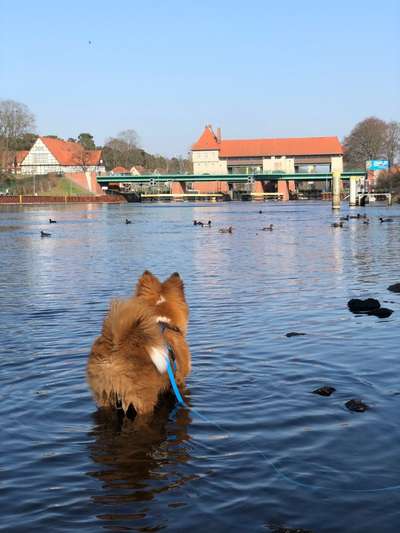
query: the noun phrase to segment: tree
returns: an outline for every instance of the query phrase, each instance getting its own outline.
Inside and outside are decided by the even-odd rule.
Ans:
[[[389,163],[389,167],[393,166],[396,161],[400,151],[400,122],[392,121],[387,124],[385,144],[385,152]]]
[[[381,158],[386,158],[389,162],[389,166],[393,165],[399,156],[400,148],[400,123],[395,121],[391,121],[387,123],[380,119],[375,117],[369,117],[356,125],[348,136],[344,140],[345,156],[344,154],[345,163],[349,166],[357,166],[364,167],[366,161]]]
[[[12,100],[0,100],[0,167],[7,167],[10,156],[9,151],[15,149],[16,140],[23,135],[35,129],[35,120],[34,116],[26,105]]]
[[[139,147],[139,139],[137,133],[132,129],[121,131],[116,137],[107,139],[103,152],[103,157],[106,168],[111,169],[117,166],[123,166],[128,169],[135,165],[140,165],[145,166],[145,158],[146,152]]]
[[[12,141],[12,149],[17,151],[22,150],[30,150],[37,139],[39,135],[32,133],[24,133],[24,134]]]
[[[93,150],[96,148],[93,137],[90,133],[80,133],[78,136],[78,142],[87,150]]]
[[[129,151],[131,151],[139,148],[140,146],[139,139],[138,135],[136,131],[132,129],[126,129],[128,130],[121,131],[117,136],[117,140],[121,141],[125,144]]]
[[[358,123],[344,140],[344,157],[345,161],[349,166],[353,166],[365,168],[365,161],[370,160],[377,159],[385,155],[387,136],[387,123],[376,117],[369,117]]]
[[[398,195],[400,192],[400,167],[393,167],[387,171],[382,171],[379,175],[377,182],[377,189],[380,190],[392,192]]]
[[[73,159],[74,165],[78,166],[84,172],[86,172],[88,168],[93,165],[93,151],[85,149],[83,146],[77,143],[75,148],[74,153]]]

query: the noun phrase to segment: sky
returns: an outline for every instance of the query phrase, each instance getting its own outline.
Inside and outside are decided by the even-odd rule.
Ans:
[[[0,0],[1,25],[0,40],[0,99],[12,99],[26,104],[35,115],[38,133],[57,135],[64,138],[75,137],[81,132],[92,132],[97,144],[125,129],[134,129],[139,135],[141,146],[149,152],[169,156],[186,154],[208,123],[221,128],[223,138],[257,138],[337,135],[342,139],[357,122],[369,116],[377,116],[385,120],[400,120],[400,0],[337,0],[328,3],[317,0],[212,0],[193,1],[159,0],[70,1],[66,3],[45,0],[13,2]]]

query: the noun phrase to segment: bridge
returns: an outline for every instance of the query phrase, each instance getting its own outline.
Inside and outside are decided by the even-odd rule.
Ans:
[[[252,181],[324,181],[332,179],[334,173],[295,173],[291,174],[281,173],[257,173],[255,174],[201,174],[197,175],[191,174],[157,174],[135,175],[127,174],[105,175],[98,175],[97,180],[100,185],[107,185],[110,183],[149,183],[157,182],[161,183],[170,182],[181,182],[185,183],[198,182],[207,182],[222,181],[230,183],[248,183]],[[366,177],[366,172],[356,171],[351,172],[341,172],[341,179],[348,179],[353,176],[362,177]]]
[[[169,191],[142,191],[139,196],[146,198],[162,198],[183,199],[187,197],[193,198],[207,198],[221,196],[222,192],[232,197],[231,193],[233,184],[248,184],[247,195],[251,198],[264,199],[271,195],[288,201],[290,192],[295,190],[295,183],[305,181],[332,181],[333,201],[333,207],[337,208],[340,204],[340,179],[350,179],[350,203],[354,205],[357,192],[357,184],[366,179],[366,172],[358,171],[338,173],[294,173],[290,174],[281,172],[246,174],[153,174],[139,175],[125,174],[97,175],[97,181],[100,186],[110,188],[123,185],[125,189],[130,187],[131,191],[135,191],[135,185],[157,187],[166,186]],[[187,191],[186,184],[192,184],[193,189],[202,188],[201,185],[213,182],[224,184],[225,190],[203,191]],[[277,192],[273,193],[264,189],[265,182],[277,182]]]

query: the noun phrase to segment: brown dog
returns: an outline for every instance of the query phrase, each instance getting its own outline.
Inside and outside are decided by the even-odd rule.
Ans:
[[[87,366],[87,378],[98,406],[121,407],[126,413],[130,406],[139,414],[148,414],[152,412],[162,393],[171,389],[167,371],[167,359],[169,355],[169,347],[175,358],[176,366],[175,377],[178,385],[182,385],[191,368],[191,358],[189,348],[185,340],[189,315],[188,307],[185,299],[183,283],[178,273],[173,273],[163,284],[151,272],[145,271],[139,280],[132,298],[124,300],[114,300],[104,321],[101,335],[94,341]]]

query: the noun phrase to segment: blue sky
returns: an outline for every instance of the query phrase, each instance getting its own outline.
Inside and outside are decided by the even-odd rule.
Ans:
[[[133,128],[138,132],[143,147],[150,152],[172,155],[185,154],[208,123],[221,127],[223,138],[245,138],[291,136],[345,135],[361,119],[374,114],[385,120],[400,120],[400,2],[396,0],[361,0],[325,2],[310,0],[267,0],[139,1],[133,0],[95,1],[61,3],[48,0],[13,2],[3,0],[1,8],[0,61],[0,98],[10,98],[27,104],[36,117],[38,133],[68,137],[89,130],[99,144],[124,129]]]

